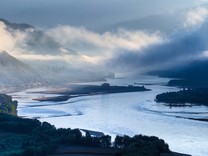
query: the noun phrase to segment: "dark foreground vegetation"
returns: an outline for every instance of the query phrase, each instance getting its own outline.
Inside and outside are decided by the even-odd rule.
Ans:
[[[116,136],[114,143],[114,145],[116,148],[120,148],[122,149],[120,153],[117,153],[117,155],[134,156],[158,156],[162,154],[163,153],[169,153],[170,155],[170,151],[168,146],[164,141],[164,140],[157,138],[159,137],[151,136],[151,137],[140,135],[135,135],[134,137],[124,136]]]
[[[105,135],[101,137],[93,137],[87,133],[83,136],[79,129],[62,129],[64,128],[57,129],[49,123],[45,122],[41,123],[41,122],[35,119],[25,119],[10,115],[0,113],[0,155],[4,156],[43,156],[52,153],[56,152],[56,149],[61,146],[86,146],[90,147],[103,148],[107,150],[110,148],[117,149],[117,155],[151,155],[156,156],[162,153],[170,153],[168,146],[163,140],[156,137],[152,137],[137,135],[133,137],[125,136],[117,136],[114,142],[114,146],[112,148],[111,136]]]
[[[199,88],[197,89],[185,89],[175,92],[169,92],[160,94],[156,96],[156,101],[161,102],[169,103],[170,104],[174,104],[176,106],[184,106],[185,103],[188,103],[200,105],[204,105],[208,106],[208,88],[199,89]]]
[[[57,155],[73,154],[90,155],[109,155],[128,156],[159,156],[163,154],[168,155],[177,155],[170,151],[168,146],[163,140],[153,136],[151,137],[140,135],[135,135],[134,137],[124,136],[116,136],[116,137],[112,144],[111,136],[107,135],[95,136],[91,136],[90,131],[86,131],[84,136],[79,129],[61,128],[57,129],[52,125],[46,122],[41,123],[38,119],[30,119],[22,118],[18,117],[12,113],[8,115],[5,111],[4,113],[0,113],[0,156],[34,156]],[[0,97],[0,99],[4,105],[7,105],[7,99],[10,106],[11,97],[5,95]]]
[[[17,114],[16,108],[17,110],[17,101],[12,101],[12,97],[5,94],[0,94],[0,113],[5,113],[15,115]]]

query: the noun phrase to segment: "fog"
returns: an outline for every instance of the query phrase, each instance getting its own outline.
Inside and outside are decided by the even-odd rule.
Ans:
[[[35,28],[25,28],[20,24],[18,28],[12,27],[10,25],[15,26],[11,23],[7,25],[5,21],[0,21],[0,34],[1,32],[0,41],[0,87],[17,87],[24,86],[45,84],[56,85],[62,85],[66,83],[93,81],[104,80],[104,75],[105,71],[97,70],[97,67],[88,62],[84,57],[72,49],[65,48],[45,33]]]
[[[58,41],[67,48],[73,47],[73,49],[77,50],[81,54],[84,56],[88,56],[88,60],[93,63],[96,63],[102,60],[104,60],[118,54],[120,50],[126,50],[133,51],[141,49],[145,47],[147,47],[151,44],[159,43],[162,41],[162,37],[159,32],[151,33],[140,31],[141,30],[135,31],[131,31],[123,29],[120,29],[115,32],[106,32],[102,34],[90,31],[84,28],[80,27],[62,26],[58,26],[58,27],[50,29],[46,32],[53,38]]]
[[[7,52],[12,56],[32,67],[44,80],[58,83],[79,80],[85,81],[98,80],[103,80],[106,73],[113,72],[116,74],[123,74],[125,75],[139,73],[145,73],[149,71],[166,69],[170,67],[176,67],[195,60],[207,58],[207,47],[208,43],[207,30],[208,21],[207,23],[208,10],[206,6],[185,10],[180,26],[173,32],[169,33],[165,33],[161,30],[141,29],[127,29],[120,27],[113,31],[109,30],[102,33],[88,29],[83,26],[64,25],[60,24],[49,28],[39,28],[31,27],[25,28],[21,25],[17,28],[11,27],[0,21],[0,43],[0,49]],[[152,20],[150,24],[156,21]],[[176,12],[172,12],[171,14],[178,13]]]
[[[161,43],[154,45],[148,47],[133,53],[131,51],[127,51],[125,50],[118,55],[114,57],[109,61],[110,66],[114,67],[117,66],[120,70],[124,69],[133,71],[138,70],[144,71],[147,70],[147,71],[152,70],[165,69],[183,64],[189,61],[193,61],[198,59],[205,58],[204,53],[207,49],[207,44],[208,46],[207,39],[207,23],[204,23],[201,27],[195,30],[185,32],[181,31],[174,35],[169,37]]]
[[[107,70],[112,70],[116,73],[137,73],[139,72],[144,73],[152,70],[165,69],[182,65],[195,60],[207,58],[207,31],[207,24],[208,9],[205,7],[197,7],[197,8],[188,10],[185,15],[180,28],[173,33],[169,34],[165,34],[161,31],[143,30],[134,30],[118,29],[117,31],[101,33],[103,34],[90,31],[82,27],[63,26],[59,26],[48,30],[47,33],[57,40],[63,45],[67,47],[73,47],[78,51],[90,62]]]

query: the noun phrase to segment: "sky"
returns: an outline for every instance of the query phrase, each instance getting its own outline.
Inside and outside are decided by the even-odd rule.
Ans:
[[[36,26],[43,27],[49,27],[54,26],[58,24],[65,25],[67,24],[77,26],[83,26],[93,30],[99,27],[115,24],[122,21],[137,19],[150,15],[155,14],[162,14],[166,12],[170,12],[176,10],[187,8],[205,3],[206,2],[203,0],[143,0],[0,0],[0,17],[15,22],[20,22],[29,23]]]

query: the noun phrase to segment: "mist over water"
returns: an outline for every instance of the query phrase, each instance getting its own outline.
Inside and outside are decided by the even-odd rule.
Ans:
[[[108,94],[79,97],[70,99],[65,102],[36,102],[31,99],[43,96],[45,95],[43,94],[32,93],[31,91],[37,91],[49,89],[47,88],[27,90],[22,92],[12,94],[14,98],[19,101],[18,116],[37,117],[42,121],[46,121],[54,125],[59,128],[62,127],[81,128],[100,131],[113,136],[126,134],[132,136],[136,134],[154,135],[164,139],[170,146],[170,149],[177,152],[187,153],[196,156],[206,155],[208,147],[207,139],[208,139],[207,130],[208,132],[208,126],[207,122],[193,121],[194,120],[183,119],[183,117],[201,117],[208,118],[208,111],[207,107],[200,106],[171,108],[161,103],[156,103],[154,100],[156,95],[163,92],[179,90],[178,88],[163,86],[167,83],[168,79],[164,79],[156,77],[145,77],[147,76],[136,79],[121,79],[107,80],[112,85],[127,85],[137,83],[150,84],[145,86],[153,91],[145,92],[126,93]],[[44,96],[56,96],[48,94]],[[101,84],[101,82],[92,84]]]

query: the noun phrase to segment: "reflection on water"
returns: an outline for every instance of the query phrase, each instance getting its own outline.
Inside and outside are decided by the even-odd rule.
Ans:
[[[81,128],[101,131],[114,136],[118,134],[124,134],[133,135],[137,134],[154,135],[164,139],[170,146],[170,149],[174,151],[188,153],[197,156],[203,156],[208,154],[208,123],[180,118],[179,117],[208,118],[208,108],[204,106],[184,107],[168,107],[161,103],[159,104],[154,101],[156,95],[163,92],[179,90],[176,88],[164,86],[164,84],[169,80],[153,77],[143,77],[140,79],[135,80],[121,79],[109,80],[109,83],[116,85],[127,85],[137,83],[144,83],[149,85],[145,87],[152,89],[152,91],[146,92],[125,93],[88,96],[73,98],[65,102],[40,102],[34,101],[31,99],[43,96],[49,96],[31,92],[35,90],[25,91],[13,94],[14,98],[19,101],[18,113],[20,116],[35,117],[39,117],[41,121],[45,121],[49,122],[57,127],[62,127]],[[34,91],[45,90],[47,88],[38,88]]]

